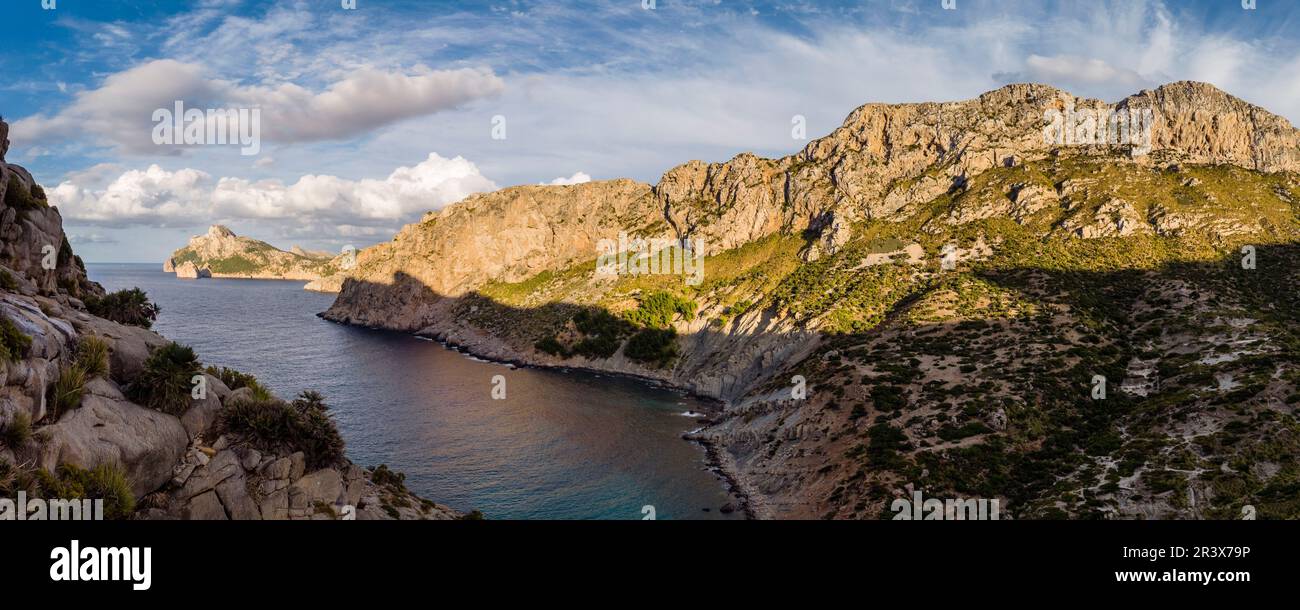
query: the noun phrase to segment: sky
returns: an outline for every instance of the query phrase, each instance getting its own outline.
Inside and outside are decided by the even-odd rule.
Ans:
[[[960,101],[1011,82],[1040,82],[1108,102],[1175,80],[1203,80],[1297,122],[1300,110],[1300,3],[1289,0],[1226,0],[861,0],[857,1],[607,0],[602,2],[386,0],[283,0],[7,0],[0,30],[0,112],[11,125],[9,162],[29,168],[61,211],[74,249],[89,262],[159,262],[214,222],[277,245],[336,251],[386,241],[403,225],[474,193],[520,184],[560,184],[628,177],[654,184],[665,171],[688,160],[725,161],[742,152],[783,157],[807,145],[791,133],[794,116],[804,117],[808,139],[827,134],[864,102]],[[178,101],[191,109],[243,109],[247,114],[230,124],[259,134],[257,150],[230,144],[174,142],[158,129]]]

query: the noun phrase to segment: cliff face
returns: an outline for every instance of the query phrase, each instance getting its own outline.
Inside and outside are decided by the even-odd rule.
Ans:
[[[9,125],[0,121],[0,283],[0,497],[78,497],[121,489],[106,502],[118,507],[133,503],[135,510],[117,517],[155,519],[311,519],[334,518],[379,519],[446,519],[460,516],[453,510],[413,496],[391,472],[365,470],[342,458],[314,464],[291,442],[261,448],[243,433],[218,425],[229,410],[254,398],[261,405],[287,404],[268,396],[255,396],[249,386],[232,391],[218,377],[202,375],[206,391],[176,415],[142,405],[132,398],[151,383],[149,359],[171,342],[146,328],[125,325],[90,314],[83,299],[101,303],[102,288],[90,280],[64,237],[59,211],[46,205],[41,190],[24,168],[3,163]],[[105,346],[101,371],[86,354],[97,341]]]
[[[237,235],[225,226],[213,225],[206,234],[191,238],[186,246],[175,251],[164,264],[164,272],[175,272],[179,278],[192,279],[207,277],[298,280],[310,282],[319,282],[338,273],[347,256],[341,254],[337,256],[326,253],[306,251],[295,246],[289,251],[284,251],[264,242]]]
[[[1293,426],[1300,383],[1295,300],[1278,289],[1295,284],[1300,233],[1300,135],[1284,120],[1205,84],[1174,83],[1109,104],[1039,85],[1012,85],[963,102],[862,106],[838,129],[783,160],[741,155],[725,163],[682,164],[616,216],[559,188],[537,190],[557,199],[546,207],[510,191],[481,195],[403,230],[395,241],[364,252],[326,318],[417,332],[461,345],[484,356],[544,365],[584,367],[657,379],[726,401],[724,411],[693,437],[709,445],[763,517],[875,518],[887,512],[888,500],[922,488],[929,497],[998,497],[1015,517],[1230,517],[1247,502],[1275,516],[1295,516],[1293,499],[1269,496],[1281,464],[1300,457],[1300,435]],[[692,286],[671,275],[597,278],[591,238],[615,238],[619,231],[704,240],[704,283]],[[1052,117],[1068,113],[1110,115],[1149,116],[1149,130],[1128,141],[1102,141],[1086,128],[1071,129],[1065,142],[1044,137]],[[599,217],[582,241],[516,238],[523,226],[568,235],[574,218]],[[1278,264],[1253,275],[1237,275],[1246,245]],[[1088,396],[1096,374],[1112,383],[1104,412]],[[1202,475],[1245,459],[1256,466]],[[474,216],[443,227],[440,219],[472,212]],[[806,383],[806,397],[791,394],[796,378]],[[1273,456],[1250,462],[1254,450]],[[474,254],[447,261],[466,247]]]
[[[490,281],[517,282],[549,269],[557,269],[595,257],[600,239],[617,239],[620,231],[649,237],[669,235],[647,186],[627,179],[566,186],[520,186],[488,194],[477,194],[402,229],[392,241],[360,251],[355,269],[346,272],[338,299],[324,315],[329,319],[364,325],[414,330],[427,326],[436,314],[435,305],[444,296],[458,297]]]

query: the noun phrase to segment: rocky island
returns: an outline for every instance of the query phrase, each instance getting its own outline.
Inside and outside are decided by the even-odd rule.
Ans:
[[[475,195],[404,228],[392,241],[363,250],[324,318],[418,333],[496,360],[620,373],[652,379],[720,401],[722,408],[689,438],[706,445],[715,463],[748,499],[747,511],[761,518],[890,518],[889,501],[914,493],[998,499],[1004,518],[1237,518],[1248,504],[1264,518],[1300,518],[1292,486],[1300,459],[1300,298],[1300,133],[1282,118],[1204,83],[1178,81],[1110,104],[1039,84],[1010,85],[962,102],[862,105],[836,130],[780,160],[742,154],[724,163],[690,162],[669,170],[655,186],[624,179],[570,186],[528,186]],[[705,281],[693,286],[674,274],[596,274],[601,242],[621,235],[702,243]],[[1085,138],[1053,139],[1045,129],[1062,113],[1100,117],[1133,113],[1146,119],[1126,142],[1100,138],[1095,120]]]
[[[322,282],[327,282],[347,265],[351,255],[305,250],[297,246],[285,251],[259,240],[239,236],[223,225],[212,225],[205,234],[192,237],[186,246],[175,251],[162,267],[165,272],[175,273],[178,278],[193,279],[213,277],[222,278],[298,280],[312,283],[309,289],[329,291]]]
[[[59,210],[47,203],[44,191],[24,168],[3,161],[9,146],[9,125],[0,120],[0,499],[103,499],[106,519],[452,519],[466,516],[447,507],[415,496],[404,487],[403,476],[381,465],[368,470],[350,462],[322,396],[308,390],[290,402],[274,396],[251,375],[199,362],[193,351],[148,329],[158,311],[138,289],[109,293],[86,276],[85,267],[66,239]],[[209,242],[226,257],[238,251],[220,249],[234,235],[217,230]],[[48,246],[56,249],[55,266],[43,265]],[[1,509],[0,520],[17,518]]]

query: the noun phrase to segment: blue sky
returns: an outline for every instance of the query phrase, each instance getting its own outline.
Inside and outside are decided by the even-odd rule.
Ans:
[[[89,261],[159,261],[213,221],[273,243],[334,250],[386,240],[402,225],[473,192],[517,184],[629,177],[653,183],[666,169],[692,158],[720,162],[746,150],[771,157],[792,153],[806,143],[790,138],[791,117],[806,116],[809,138],[824,135],[861,103],[965,99],[1009,82],[1036,81],[1110,101],[1181,78],[1206,81],[1296,121],[1300,113],[1300,3],[1264,0],[1244,11],[1239,1],[957,1],[955,10],[943,10],[941,0],[747,2],[738,0],[657,0],[649,11],[640,0],[459,2],[435,0],[357,0],[357,10],[343,10],[339,0],[57,0],[54,10],[43,10],[40,0],[8,0],[0,45],[0,111],[14,127],[9,162],[29,167],[59,205],[76,249]],[[251,157],[230,146],[160,147],[151,142],[152,112],[177,100],[193,108],[260,108],[262,149]],[[505,117],[506,139],[492,138],[495,117]]]

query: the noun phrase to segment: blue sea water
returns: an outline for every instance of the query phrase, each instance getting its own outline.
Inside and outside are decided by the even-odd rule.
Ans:
[[[508,367],[479,361],[430,341],[404,334],[338,325],[316,317],[332,303],[333,295],[303,291],[302,282],[221,279],[179,280],[156,265],[89,264],[89,276],[109,290],[140,287],[163,309],[153,329],[171,339],[194,347],[204,363],[231,367],[254,375],[278,395],[287,398],[309,388],[324,394],[354,462],[368,466],[384,463],[407,474],[407,486],[420,495],[462,510],[478,509],[493,519],[642,519],[642,506],[653,505],[658,519],[740,518],[718,511],[730,499],[722,481],[705,467],[703,449],[680,438],[682,433],[699,425],[687,412],[700,412],[700,404],[687,396],[627,379],[583,373]],[[494,401],[491,392],[495,375],[506,377],[506,399]]]

